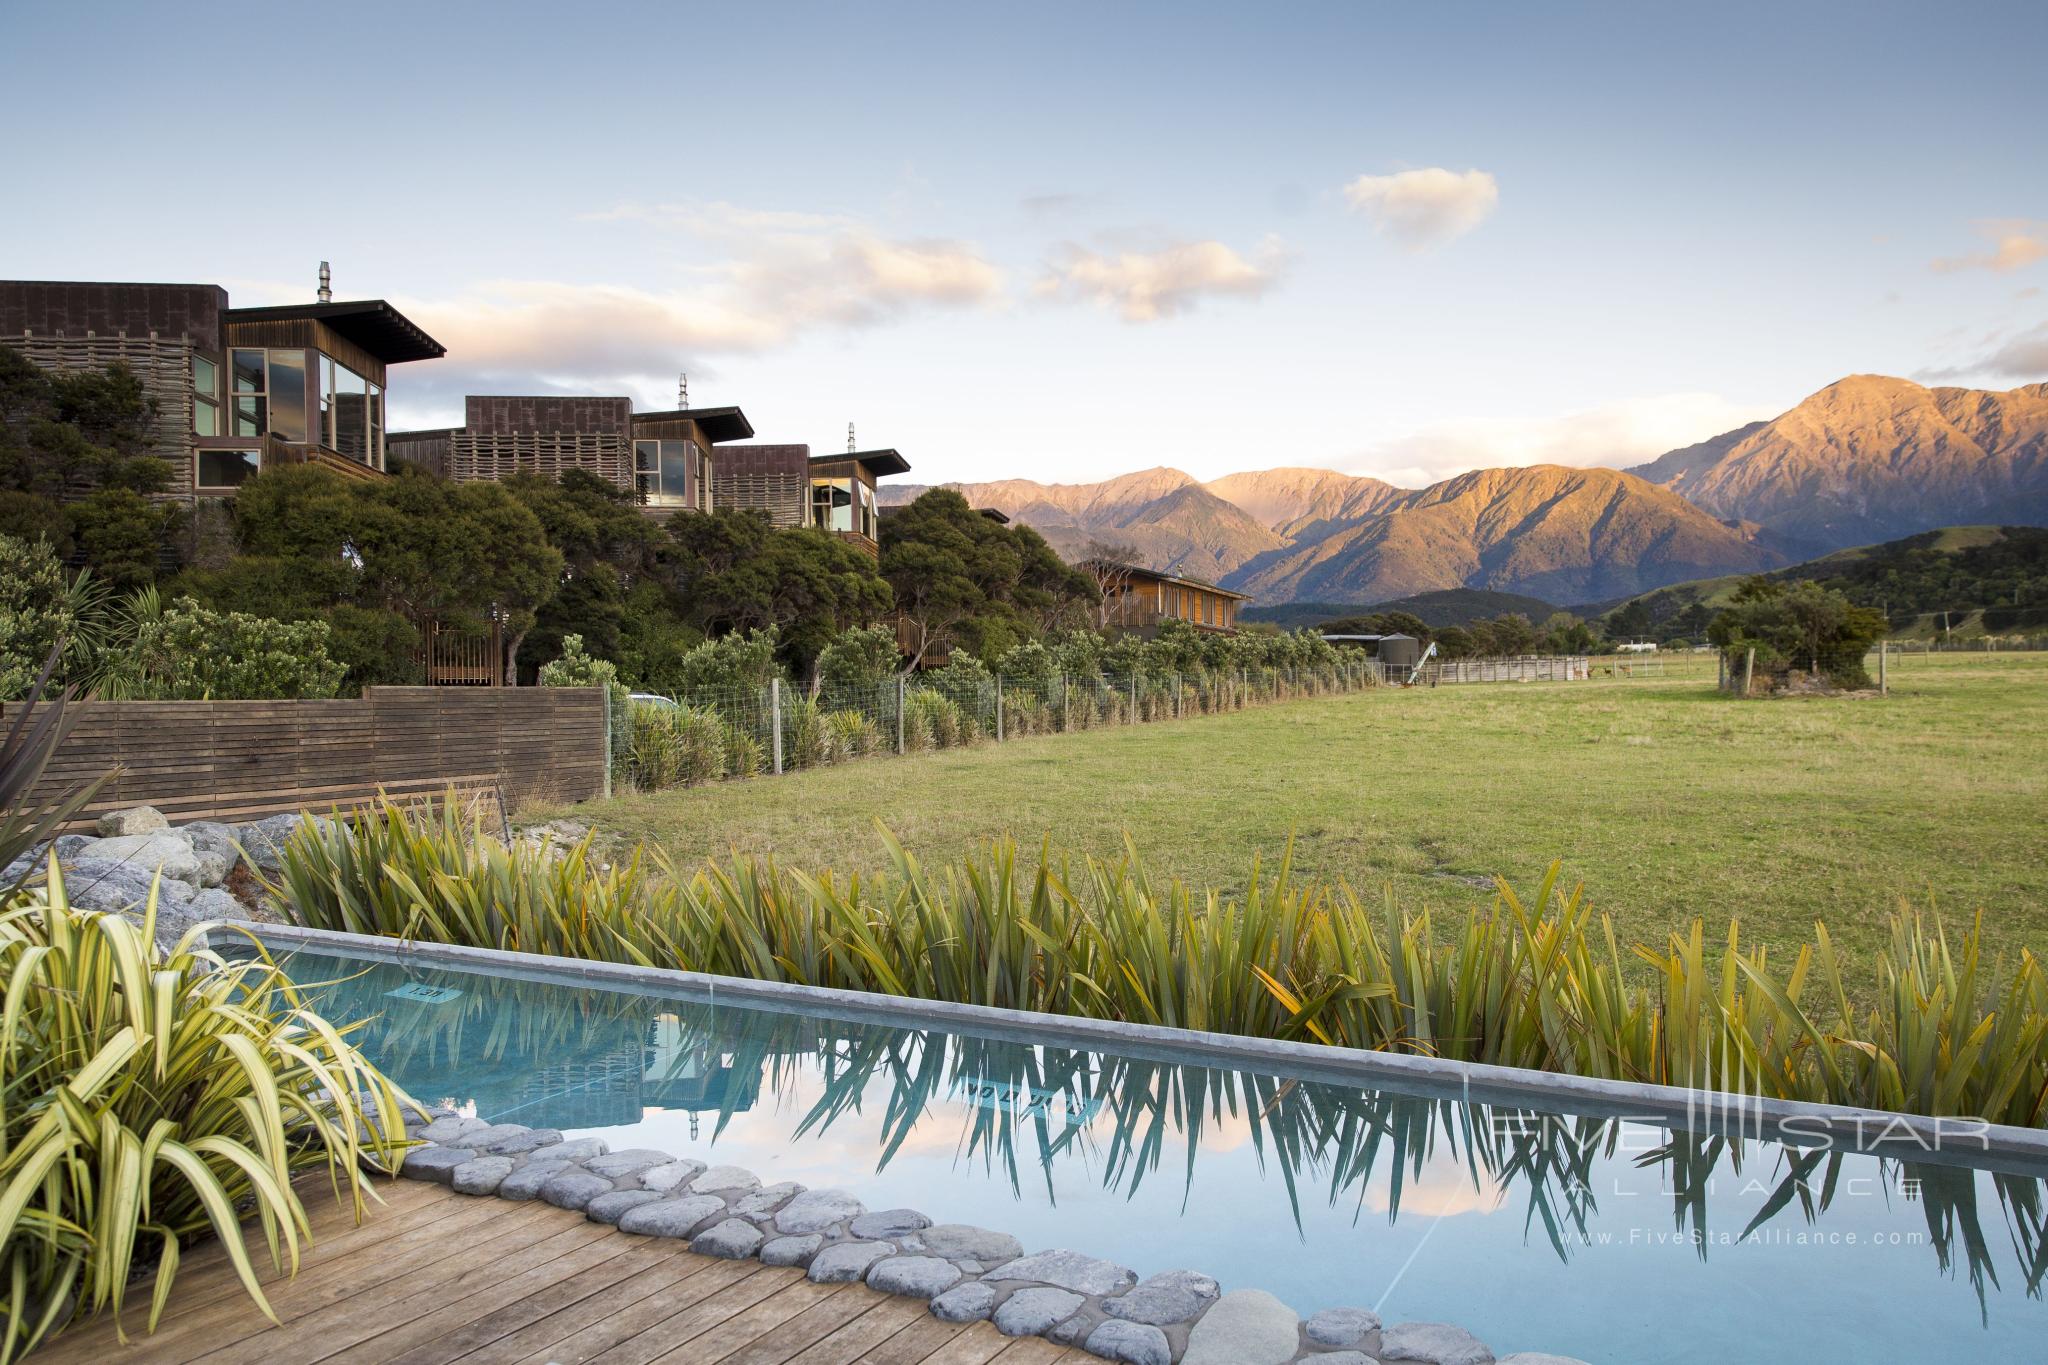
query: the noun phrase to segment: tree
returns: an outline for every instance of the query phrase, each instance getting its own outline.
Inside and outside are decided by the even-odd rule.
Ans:
[[[557,592],[540,606],[521,650],[523,666],[535,669],[561,651],[564,638],[572,633],[581,637],[584,647],[600,657],[617,660],[623,647],[629,585],[659,575],[672,546],[664,530],[644,515],[624,491],[590,472],[573,468],[553,482],[525,473],[505,482],[504,487],[538,518],[547,540],[564,558],[563,578]]]
[[[1094,585],[1097,598],[1094,620],[1097,629],[1106,631],[1134,575],[1140,567],[1138,550],[1129,544],[1091,540],[1078,567]]]
[[[1086,573],[1063,563],[1039,534],[1025,526],[1005,526],[975,511],[956,490],[933,488],[883,522],[881,568],[907,625],[913,666],[932,654],[962,646],[984,658],[993,658],[1016,642],[1051,630],[1073,611],[1100,601],[1100,591]]]
[[[1614,610],[1606,619],[1605,634],[1609,641],[1627,641],[1646,635],[1651,631],[1653,624],[1649,605],[1641,599],[1635,599]]]
[[[1716,617],[1709,630],[1710,639],[1733,659],[1755,648],[1759,671],[1778,678],[1799,667],[1844,689],[1866,687],[1871,683],[1862,660],[1868,649],[1887,634],[1887,623],[1881,611],[1852,604],[1845,595],[1810,581],[1789,585],[1772,584],[1773,591],[1743,597]]]
[[[78,625],[80,601],[47,541],[26,541],[13,536],[0,535],[0,700],[16,700],[26,695],[55,645],[74,635]]]
[[[334,697],[346,668],[327,654],[329,628],[323,620],[285,622],[238,612],[215,612],[186,597],[158,610],[153,591],[131,615],[135,630],[107,675],[106,684],[111,694],[132,699],[172,700]]]
[[[887,626],[874,625],[841,631],[820,653],[816,670],[819,687],[852,688],[872,686],[883,682],[896,672],[901,659],[895,632]]]
[[[892,606],[893,594],[871,558],[835,535],[812,528],[774,528],[758,510],[680,514],[670,522],[675,583],[693,623],[712,635],[727,631],[776,629],[783,654],[793,670],[812,680],[818,656],[839,632],[880,620]]]

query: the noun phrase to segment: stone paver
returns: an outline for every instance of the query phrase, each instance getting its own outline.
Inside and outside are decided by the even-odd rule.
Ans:
[[[795,1196],[775,1214],[774,1225],[779,1233],[794,1235],[827,1232],[839,1223],[848,1222],[867,1211],[862,1203],[846,1191],[834,1189],[812,1189]]]
[[[482,1156],[458,1165],[451,1173],[451,1185],[460,1194],[479,1196],[495,1194],[504,1180],[514,1171],[513,1158],[501,1156]]]
[[[1127,1268],[1070,1250],[1053,1250],[1015,1259],[987,1271],[984,1277],[991,1280],[1020,1280],[1041,1282],[1080,1294],[1098,1296],[1120,1294],[1136,1284],[1136,1276]]]
[[[1111,1318],[1097,1325],[1085,1339],[1085,1349],[1096,1356],[1128,1365],[1172,1365],[1173,1357],[1170,1343],[1162,1330],[1156,1326]]]
[[[861,1281],[875,1262],[894,1254],[895,1248],[887,1242],[846,1242],[826,1247],[813,1257],[807,1269],[808,1279],[818,1283],[847,1283]]]
[[[762,1231],[751,1223],[739,1218],[728,1218],[699,1234],[690,1242],[690,1250],[695,1253],[725,1259],[745,1259],[753,1256],[764,1240]]]
[[[1303,1330],[1309,1342],[1321,1346],[1335,1348],[1349,1348],[1370,1351],[1377,1347],[1382,1324],[1378,1315],[1368,1310],[1357,1308],[1334,1308],[1320,1311],[1310,1316],[1303,1324]]]
[[[591,1198],[585,1207],[586,1216],[592,1221],[616,1225],[624,1214],[637,1206],[659,1199],[660,1195],[654,1192],[643,1190],[613,1190]]]
[[[688,1195],[676,1198],[665,1198],[642,1204],[630,1210],[620,1219],[619,1226],[623,1231],[641,1235],[675,1238],[691,1237],[701,1226],[722,1218],[726,1211],[725,1202],[713,1196]]]
[[[1450,1324],[1427,1322],[1405,1322],[1383,1329],[1380,1356],[1383,1361],[1423,1362],[1427,1365],[1493,1365],[1495,1358],[1489,1348],[1466,1330]]]
[[[930,1256],[894,1256],[876,1262],[865,1277],[869,1287],[894,1295],[930,1300],[960,1282],[963,1274],[948,1261]]]
[[[1010,1336],[1039,1335],[1075,1313],[1084,1303],[1082,1295],[1069,1290],[1047,1286],[1038,1286],[1016,1290],[995,1310],[992,1320],[999,1331]]]
[[[1190,1331],[1183,1365],[1280,1365],[1294,1358],[1299,1344],[1299,1315],[1275,1297],[1263,1290],[1245,1289],[1222,1295]]]
[[[806,1267],[823,1245],[823,1236],[815,1234],[799,1236],[781,1236],[770,1239],[761,1247],[760,1258],[766,1265]]]
[[[994,1309],[998,1295],[993,1286],[981,1281],[970,1281],[955,1286],[931,1300],[930,1313],[944,1321],[955,1323],[973,1322],[988,1318]]]
[[[538,1196],[545,1202],[563,1209],[582,1210],[595,1198],[613,1190],[613,1181],[580,1168],[570,1167],[558,1172],[541,1185]]]

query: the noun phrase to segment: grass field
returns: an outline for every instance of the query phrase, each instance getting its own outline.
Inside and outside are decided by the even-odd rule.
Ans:
[[[1740,915],[1747,938],[1796,943],[1822,918],[1846,953],[1864,959],[1901,903],[1935,907],[1956,926],[1981,909],[1995,949],[2048,949],[2048,654],[1919,656],[1893,670],[1890,699],[1730,700],[1705,677],[1388,690],[1163,724],[1040,738],[540,812],[586,820],[612,835],[658,843],[685,862],[741,849],[809,870],[864,871],[885,857],[872,825],[881,819],[926,861],[958,857],[1008,833],[1032,850],[1045,835],[1072,850],[1116,855],[1127,830],[1152,870],[1212,885],[1241,885],[1254,853],[1274,860],[1293,834],[1297,867],[1376,896],[1389,885],[1405,904],[1458,908],[1485,903],[1496,874],[1529,888],[1555,858],[1630,939],[1654,944],[1700,915],[1716,935]]]

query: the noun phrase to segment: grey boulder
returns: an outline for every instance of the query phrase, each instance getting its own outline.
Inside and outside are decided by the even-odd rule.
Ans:
[[[727,1218],[695,1237],[690,1243],[692,1253],[724,1259],[745,1259],[753,1255],[763,1242],[763,1233],[752,1224],[740,1218]]]
[[[1378,1315],[1368,1310],[1357,1308],[1342,1307],[1322,1310],[1310,1316],[1303,1324],[1304,1333],[1311,1343],[1324,1347],[1372,1350],[1378,1346],[1382,1322]]]
[[[1405,1322],[1383,1329],[1380,1356],[1383,1361],[1408,1361],[1423,1362],[1427,1365],[1493,1365],[1495,1358],[1490,1349],[1470,1333],[1454,1325],[1428,1322]]]
[[[645,1149],[627,1149],[622,1151],[599,1154],[583,1160],[585,1169],[615,1181],[667,1163],[671,1160],[666,1153]]]
[[[103,813],[95,822],[95,832],[103,838],[145,834],[169,829],[168,819],[156,808],[146,805]]]
[[[764,1264],[772,1266],[807,1266],[823,1245],[823,1237],[816,1234],[799,1236],[781,1236],[768,1240],[760,1249],[759,1257]]]
[[[662,1198],[631,1208],[617,1224],[624,1231],[641,1235],[671,1238],[689,1238],[700,1228],[723,1217],[726,1212],[725,1202],[712,1196],[687,1195],[679,1198]]]
[[[1101,1323],[1086,1337],[1085,1349],[1097,1357],[1129,1365],[1172,1365],[1173,1358],[1169,1342],[1160,1327],[1112,1318]]]
[[[992,1320],[997,1330],[1008,1336],[1028,1336],[1041,1335],[1079,1309],[1084,1301],[1082,1294],[1043,1285],[1021,1289],[1010,1295],[994,1312]]]
[[[543,1201],[559,1208],[581,1211],[594,1199],[613,1190],[613,1181],[581,1169],[572,1167],[563,1169],[541,1185],[538,1195]]]
[[[537,1159],[516,1169],[501,1182],[497,1191],[499,1197],[512,1200],[529,1200],[535,1198],[548,1180],[565,1171],[577,1169],[571,1162],[546,1159]]]
[[[642,1171],[639,1178],[643,1188],[664,1192],[672,1191],[683,1185],[705,1169],[702,1162],[684,1159],[671,1161]]]
[[[775,1214],[774,1224],[777,1231],[786,1235],[823,1234],[842,1222],[848,1222],[866,1212],[864,1204],[845,1191],[836,1189],[811,1189],[795,1196]]]
[[[1016,1238],[1008,1234],[964,1224],[937,1224],[902,1240],[906,1247],[954,1261],[967,1260],[993,1266],[1023,1256],[1023,1248]]]
[[[97,859],[131,865],[145,876],[160,873],[164,879],[192,884],[197,881],[202,870],[200,860],[191,840],[180,832],[167,830],[151,833],[142,833],[95,840],[80,849],[80,859]]]
[[[849,1233],[856,1238],[886,1240],[895,1240],[931,1226],[931,1220],[916,1210],[903,1208],[865,1213],[852,1220],[849,1226]]]
[[[644,1190],[615,1190],[591,1198],[584,1209],[587,1218],[591,1221],[614,1225],[632,1208],[662,1198],[658,1193]]]
[[[871,1266],[877,1261],[895,1254],[895,1248],[888,1243],[874,1242],[845,1242],[826,1247],[812,1258],[807,1271],[808,1278],[815,1283],[849,1283],[863,1280]]]
[[[1105,1301],[1102,1308],[1110,1317],[1135,1323],[1160,1327],[1191,1321],[1219,1298],[1221,1288],[1213,1278],[1193,1271],[1173,1270],[1149,1277],[1125,1295]]]
[[[761,1183],[757,1175],[740,1167],[731,1165],[719,1165],[703,1170],[688,1186],[693,1193],[724,1195],[729,1198],[757,1189]]]
[[[513,1173],[514,1163],[511,1158],[500,1156],[480,1156],[456,1166],[451,1173],[451,1184],[456,1192],[467,1195],[494,1195],[505,1179]]]
[[[1136,1275],[1126,1267],[1064,1249],[1042,1252],[1012,1260],[987,1272],[985,1278],[998,1281],[1009,1280],[1035,1281],[1084,1295],[1101,1296],[1123,1293],[1136,1283]]]
[[[1266,1291],[1247,1289],[1224,1294],[1191,1329],[1183,1359],[1184,1365],[1280,1365],[1294,1358],[1299,1344],[1299,1318],[1293,1310]]]
[[[452,1185],[453,1175],[456,1170],[473,1159],[477,1153],[468,1149],[437,1146],[410,1149],[403,1159],[401,1171],[407,1177]]]
[[[959,1283],[962,1273],[948,1261],[928,1256],[893,1256],[877,1262],[868,1271],[866,1282],[870,1288],[894,1295],[928,1300]]]
[[[998,1292],[986,1282],[972,1281],[957,1285],[932,1299],[928,1310],[942,1321],[953,1323],[967,1323],[987,1319],[994,1309]]]
[[[804,1187],[794,1182],[783,1182],[775,1185],[761,1187],[737,1199],[733,1206],[735,1213],[743,1217],[766,1219],[797,1195],[802,1193]]]

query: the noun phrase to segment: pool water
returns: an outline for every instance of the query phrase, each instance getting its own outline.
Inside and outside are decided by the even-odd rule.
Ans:
[[[358,1040],[368,1055],[422,1102],[451,1101],[476,1115],[745,1166],[766,1180],[848,1188],[873,1209],[900,1206],[1013,1233],[1031,1250],[1068,1246],[1149,1273],[1182,1266],[1274,1293],[1303,1313],[1341,1304],[1468,1327],[1497,1351],[1546,1350],[1605,1365],[1805,1358],[1976,1362],[2048,1360],[2048,1223],[2040,1171],[1977,1169],[1670,1131],[1663,1126],[1338,1086],[1217,1066],[1047,1045],[1022,1036],[942,1031],[610,988],[575,978],[527,980],[300,952],[289,965],[330,1019],[371,1021]]]

